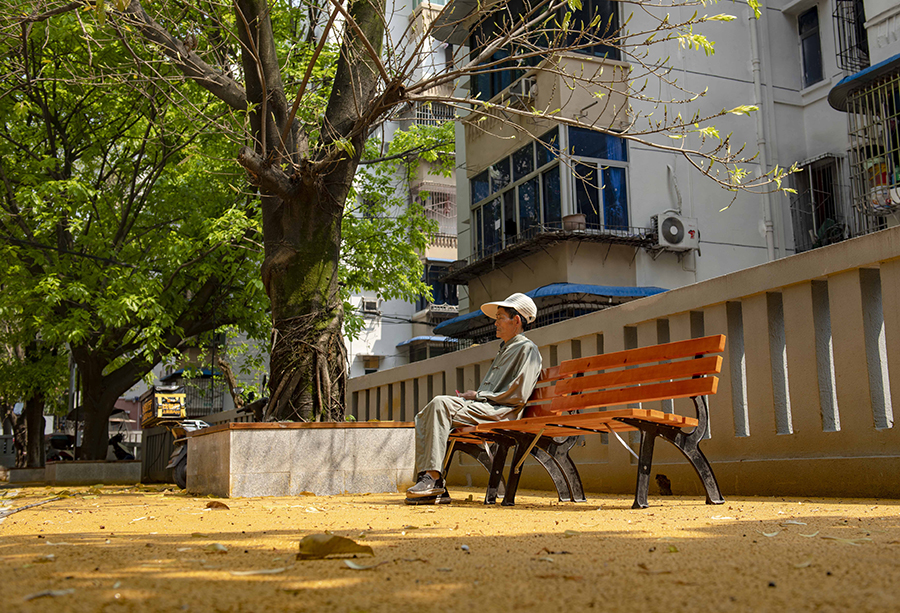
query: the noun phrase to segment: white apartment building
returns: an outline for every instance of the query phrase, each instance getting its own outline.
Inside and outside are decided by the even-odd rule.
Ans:
[[[442,177],[427,161],[420,161],[416,174],[411,180],[398,174],[394,186],[395,192],[402,200],[417,201],[425,207],[426,215],[437,224],[437,234],[421,256],[424,266],[425,279],[432,288],[432,301],[423,296],[413,303],[400,300],[382,300],[374,291],[353,296],[351,302],[364,319],[366,325],[357,339],[347,339],[349,377],[353,377],[436,356],[455,348],[456,340],[434,334],[435,325],[458,314],[457,287],[440,281],[457,257],[456,176]],[[396,53],[407,57],[415,52],[426,24],[435,17],[440,7],[423,1],[411,0],[396,0],[388,22],[387,38]],[[402,109],[395,120],[387,122],[380,130],[380,135],[388,144],[396,131],[409,129],[413,125],[433,125],[454,119],[454,112],[449,106],[434,103],[410,105]],[[453,46],[427,37],[418,53],[416,76],[420,78],[445,70],[453,55]],[[440,92],[451,93],[453,88],[445,86]]]
[[[739,2],[707,6],[708,13],[734,13],[736,21],[703,23],[702,32],[716,43],[714,55],[668,43],[650,52],[673,65],[671,77],[688,90],[707,93],[690,107],[704,115],[750,103],[760,109],[749,117],[728,115],[715,122],[720,134],[731,134],[732,147],[760,154],[746,166],[753,176],[797,164],[803,169],[787,181],[798,193],[730,194],[696,171],[683,156],[595,131],[518,118],[519,130],[491,119],[490,115],[474,111],[457,123],[457,182],[459,257],[445,281],[461,284],[460,313],[473,312],[437,327],[436,333],[486,341],[484,325],[475,311],[485,301],[501,299],[517,290],[534,294],[546,323],[659,291],[679,287],[892,225],[893,209],[865,207],[852,190],[864,174],[876,175],[860,156],[873,153],[857,134],[848,134],[848,117],[829,103],[829,94],[859,68],[847,64],[846,7],[862,7],[875,18],[851,21],[851,33],[868,36],[873,62],[896,54],[899,8],[888,0],[764,0],[759,20],[747,5]],[[481,92],[482,98],[501,105],[515,99],[538,108],[556,108],[564,83],[538,63],[481,76],[459,84],[460,91]],[[470,0],[450,0],[434,34],[446,43],[476,49],[492,24],[477,13],[497,5]],[[598,48],[547,59],[587,72],[603,69],[607,79],[625,81],[630,64],[613,49]],[[617,130],[624,122],[585,91],[575,91],[562,103],[560,115]],[[634,31],[654,27],[651,19],[631,4],[605,0],[583,0],[583,11]],[[892,96],[883,96],[883,105],[895,117],[889,128],[895,131],[898,103],[895,77]],[[666,7],[674,22],[688,18],[698,7]],[[679,96],[676,89],[654,83],[654,97]],[[878,188],[900,183],[885,166]],[[523,0],[511,0],[504,11],[524,10]],[[633,110],[647,112],[651,107],[631,100]],[[887,145],[897,158],[896,131]],[[658,143],[672,144],[660,135]]]

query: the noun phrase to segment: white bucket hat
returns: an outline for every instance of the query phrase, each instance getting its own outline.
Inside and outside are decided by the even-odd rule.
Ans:
[[[504,301],[484,303],[481,308],[485,315],[493,319],[497,319],[497,311],[499,307],[515,309],[518,313],[524,317],[527,323],[531,323],[535,320],[537,312],[537,308],[533,300],[524,294],[520,293],[514,293]]]

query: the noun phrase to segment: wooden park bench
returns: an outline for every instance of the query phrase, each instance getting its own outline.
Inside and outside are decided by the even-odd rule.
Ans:
[[[670,442],[683,453],[697,473],[705,489],[707,505],[724,503],[713,470],[698,446],[708,429],[708,407],[705,396],[715,393],[721,368],[725,336],[711,336],[565,361],[558,366],[545,369],[520,419],[481,424],[452,431],[444,468],[446,472],[455,451],[470,454],[490,472],[485,504],[494,504],[499,493],[503,498],[502,505],[513,506],[524,460],[530,454],[545,468],[556,486],[560,501],[585,501],[584,492],[577,469],[568,452],[582,434],[609,433],[618,438],[638,460],[636,492],[633,508],[646,508],[655,439],[660,437]],[[651,409],[637,408],[605,409],[679,398],[692,398],[697,417],[688,417]],[[640,431],[639,456],[621,440],[619,432]],[[503,470],[510,448],[514,452],[504,488]]]

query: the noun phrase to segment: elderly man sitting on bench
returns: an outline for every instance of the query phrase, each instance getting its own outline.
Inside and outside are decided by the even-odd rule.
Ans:
[[[487,316],[495,320],[496,336],[502,340],[498,353],[477,391],[469,390],[456,396],[437,396],[418,413],[415,419],[416,433],[416,457],[417,483],[407,490],[407,504],[448,504],[450,499],[446,492],[442,472],[449,434],[453,428],[518,418],[532,392],[541,372],[542,360],[537,346],[523,335],[526,325],[536,320],[537,308],[532,299],[522,293],[515,293],[502,302],[487,303],[480,308]]]

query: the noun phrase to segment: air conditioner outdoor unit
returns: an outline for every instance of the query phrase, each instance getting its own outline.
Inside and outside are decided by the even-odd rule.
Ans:
[[[380,314],[378,307],[378,299],[362,299],[362,312],[368,314]]]
[[[697,219],[684,217],[674,212],[667,212],[653,217],[654,225],[657,231],[657,246],[672,251],[686,251],[699,248],[699,233]]]

